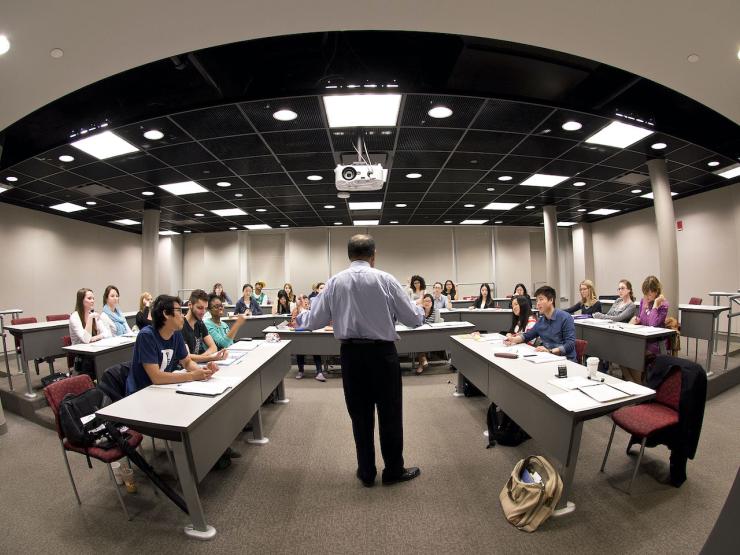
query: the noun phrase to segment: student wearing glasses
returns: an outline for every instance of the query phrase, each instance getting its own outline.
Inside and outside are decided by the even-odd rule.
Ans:
[[[598,312],[601,312],[601,304],[596,295],[594,285],[591,280],[584,280],[579,285],[579,289],[581,300],[571,307],[565,309],[566,312],[572,314],[580,310],[583,315],[591,315]]]
[[[423,296],[421,305],[424,311],[424,324],[431,324],[440,321],[439,312],[435,306],[434,297],[428,293]],[[415,372],[418,375],[422,374],[424,370],[428,367],[428,353],[419,353],[418,358],[418,366]]]
[[[417,304],[420,304],[423,297],[426,293],[426,284],[424,278],[418,275],[411,276],[411,300],[417,302]]]
[[[445,281],[443,288],[443,293],[448,299],[448,303],[451,307],[451,300],[458,300],[458,296],[455,285],[453,281],[449,279]]]
[[[443,286],[441,282],[435,282],[433,288],[433,292],[432,296],[434,304],[434,308],[437,310],[443,309],[448,309],[452,308],[451,305],[450,300],[447,296],[443,295]]]
[[[613,304],[609,311],[605,314],[601,312],[596,312],[592,314],[592,318],[609,320],[615,322],[629,322],[635,315],[637,307],[634,303],[635,299],[630,281],[624,279],[619,281],[617,291],[619,298]]]
[[[221,320],[224,314],[224,304],[218,295],[212,293],[208,297],[208,308],[211,318],[205,321],[206,328],[216,345],[218,349],[225,349],[233,344],[237,333],[239,329],[247,319],[246,315],[242,314],[238,315],[230,329],[227,323]]]

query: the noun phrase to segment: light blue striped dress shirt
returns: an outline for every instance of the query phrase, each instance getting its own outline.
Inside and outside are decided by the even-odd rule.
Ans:
[[[399,337],[395,330],[395,321],[410,327],[418,327],[423,323],[424,315],[423,308],[412,303],[398,281],[390,274],[371,267],[367,261],[353,261],[350,267],[329,279],[323,292],[312,300],[311,310],[297,315],[297,323],[300,328],[315,330],[322,328],[332,322],[335,338],[340,339],[366,339],[392,341],[397,341]]]

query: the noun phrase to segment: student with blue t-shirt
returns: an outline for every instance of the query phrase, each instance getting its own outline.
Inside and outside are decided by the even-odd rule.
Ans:
[[[566,356],[569,360],[576,361],[575,342],[575,328],[572,316],[563,310],[556,309],[554,305],[556,296],[555,290],[549,286],[542,286],[535,293],[537,307],[541,316],[535,325],[529,330],[507,338],[504,344],[511,345],[531,341],[539,336],[543,344],[535,349],[560,356]]]
[[[215,362],[209,362],[207,366],[202,368],[190,359],[181,331],[184,321],[179,298],[167,295],[160,295],[155,300],[151,309],[152,325],[144,327],[137,336],[131,368],[126,383],[126,396],[153,384],[156,385],[196,381],[208,379],[218,368]],[[173,373],[179,363],[186,373]]]

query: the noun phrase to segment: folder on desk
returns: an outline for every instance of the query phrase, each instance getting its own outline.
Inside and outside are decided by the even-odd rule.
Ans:
[[[188,382],[181,384],[176,391],[177,393],[200,396],[214,397],[222,394],[233,387],[234,380],[227,377],[214,378],[208,380]]]
[[[606,384],[601,384],[585,387],[580,387],[579,390],[595,400],[601,402],[608,402],[630,396],[629,394],[614,388]]]

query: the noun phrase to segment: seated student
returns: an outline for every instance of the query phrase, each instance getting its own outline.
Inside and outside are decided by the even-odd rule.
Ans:
[[[208,379],[217,369],[215,362],[210,362],[202,369],[190,358],[181,331],[184,321],[179,298],[167,295],[160,295],[155,300],[152,307],[152,325],[144,327],[137,336],[130,370],[126,383],[126,395],[132,394],[150,385],[178,383]],[[186,371],[183,373],[173,373],[178,364]]]
[[[432,295],[434,303],[434,307],[438,310],[443,308],[448,309],[452,308],[449,298],[443,294],[443,286],[441,282],[435,282]]]
[[[451,300],[458,300],[458,296],[455,285],[453,281],[449,279],[445,281],[443,288],[443,293],[448,299],[448,303],[451,307]]]
[[[229,304],[233,304],[231,299],[226,292],[225,292],[221,283],[215,283],[213,287],[212,293],[218,296],[223,303]]]
[[[597,312],[601,312],[601,304],[596,295],[594,285],[591,280],[584,280],[579,285],[579,289],[581,300],[573,306],[563,309],[568,313],[572,314],[580,310],[583,315],[591,315]]]
[[[634,303],[635,299],[630,281],[624,279],[619,281],[617,293],[619,297],[613,304],[609,311],[605,314],[601,312],[592,313],[592,317],[596,319],[604,319],[616,322],[629,322],[635,315],[637,307]]]
[[[290,303],[295,303],[296,301],[296,296],[294,292],[291,284],[286,282],[284,285],[283,290],[286,294]]]
[[[189,351],[191,360],[198,363],[222,360],[227,356],[227,350],[219,350],[216,344],[210,335],[203,319],[208,304],[208,294],[201,289],[192,290],[189,300],[189,309],[185,317],[181,332]]]
[[[119,336],[131,333],[131,329],[119,308],[119,292],[116,286],[110,285],[106,287],[104,294],[104,305],[100,320],[101,325],[107,327],[111,336]]]
[[[492,308],[494,307],[494,303],[490,293],[490,287],[486,282],[480,285],[479,296],[475,301],[471,309],[481,309]]]
[[[310,303],[309,298],[304,295],[298,295],[296,299],[295,307],[292,311],[289,326],[294,329],[299,327],[296,321],[297,316],[303,309],[308,310],[310,307]],[[314,362],[316,367],[316,374],[315,379],[321,382],[325,382],[326,378],[322,371],[322,360],[320,355],[313,355]],[[296,379],[301,379],[304,377],[305,365],[305,355],[299,353],[296,358],[298,369],[296,376]]]
[[[308,299],[310,300],[317,296],[320,292],[325,287],[325,283],[323,282],[319,282],[312,286],[312,292],[313,293],[309,294]]]
[[[270,300],[266,293],[262,291],[266,285],[264,281],[256,281],[254,285],[254,297],[257,303],[261,306],[270,304]]]
[[[153,299],[152,295],[148,292],[143,292],[140,297],[139,304],[139,311],[136,315],[136,325],[139,330],[143,329],[146,325],[150,325],[152,320],[150,313],[150,309]]]
[[[73,345],[91,343],[110,336],[110,332],[108,328],[102,325],[100,321],[100,315],[94,311],[95,296],[92,290],[87,288],[82,288],[77,291],[76,297],[75,310],[70,314],[69,321],[69,326],[70,338]]]
[[[204,319],[207,330],[215,343],[218,349],[225,349],[232,345],[236,336],[237,332],[247,319],[245,314],[237,315],[231,327],[225,322],[220,321],[224,314],[224,304],[218,295],[212,293],[208,297],[208,310],[210,314],[210,319]]]
[[[418,275],[415,275],[411,277],[410,285],[411,283],[411,300],[417,302],[417,304],[420,304],[423,297],[426,293],[426,284],[424,278]]]
[[[538,309],[540,313],[540,317],[536,324],[528,331],[506,338],[505,345],[512,345],[531,341],[539,337],[542,343],[536,350],[542,352],[549,352],[554,355],[565,356],[572,361],[576,362],[575,339],[575,326],[572,317],[566,312],[555,307],[556,292],[551,286],[541,286],[535,293]]]
[[[296,303],[292,303],[288,300],[288,296],[284,290],[279,290],[277,294],[277,300],[272,309],[272,314],[291,314],[296,307]]]
[[[533,328],[537,321],[532,311],[531,304],[529,297],[523,296],[516,296],[512,298],[512,323],[506,337],[508,337],[529,331]]]
[[[439,312],[434,303],[434,297],[428,293],[423,296],[421,305],[424,310],[424,325],[440,321]],[[427,353],[418,353],[418,363],[419,365],[415,371],[416,375],[420,375],[428,366],[428,357]]]
[[[252,285],[248,283],[243,286],[243,296],[237,300],[234,313],[237,315],[241,314],[254,315],[262,315],[263,313],[261,307],[254,298]]]
[[[514,291],[512,297],[520,296],[524,296],[528,298],[529,298],[526,287],[523,283],[517,283],[515,286]]]

